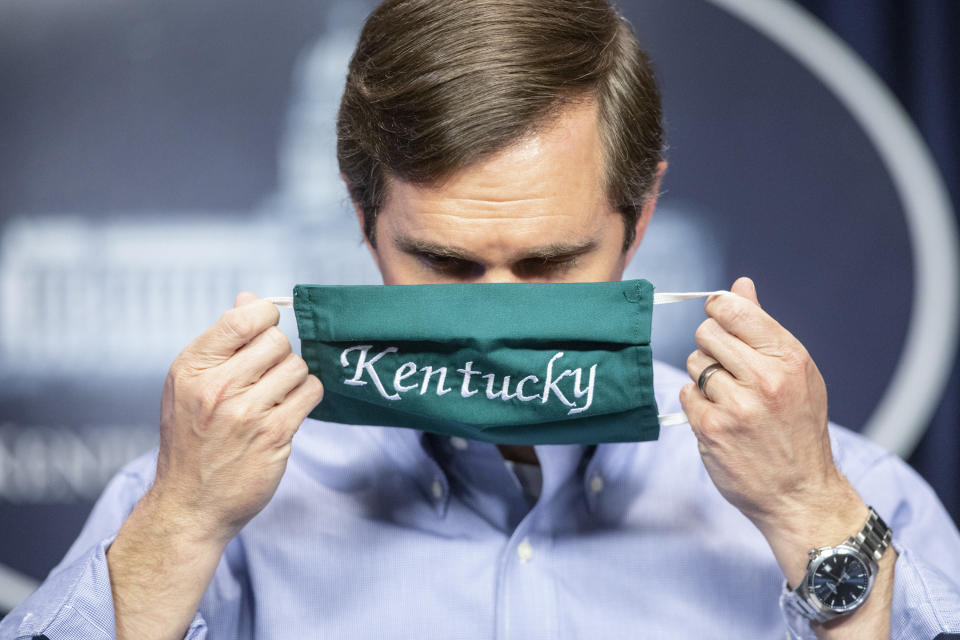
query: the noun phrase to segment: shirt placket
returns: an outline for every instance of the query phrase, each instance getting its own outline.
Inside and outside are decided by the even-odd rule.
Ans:
[[[578,466],[584,449],[577,445],[550,445],[536,447],[543,474],[543,486],[538,501],[511,533],[498,559],[497,580],[495,637],[499,640],[555,640],[561,636],[556,579],[556,567],[553,557],[553,537],[560,515],[556,510],[570,504],[566,492],[580,490]]]

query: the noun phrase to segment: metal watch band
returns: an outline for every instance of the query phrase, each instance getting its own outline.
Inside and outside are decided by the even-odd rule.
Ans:
[[[872,507],[868,505],[869,513],[867,521],[859,533],[847,539],[847,544],[864,551],[878,561],[892,540],[892,532],[883,520]]]

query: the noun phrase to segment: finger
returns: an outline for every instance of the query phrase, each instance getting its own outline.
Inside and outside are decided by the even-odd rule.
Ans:
[[[302,384],[308,374],[308,368],[304,360],[296,354],[290,353],[261,377],[258,383],[247,392],[258,406],[268,409],[284,401],[288,394]]]
[[[280,417],[292,425],[294,432],[313,409],[322,401],[324,393],[323,385],[315,375],[308,375],[299,386],[292,390],[282,402],[273,409],[279,413]]]
[[[238,350],[262,333],[267,328],[279,322],[280,315],[276,306],[266,301],[258,299],[234,308],[224,313],[217,322],[195,340],[187,349],[193,355],[212,361],[211,364],[216,364],[230,357]],[[238,303],[242,299],[238,295]]]
[[[257,300],[258,299],[256,295],[250,292],[241,292],[236,296],[234,307],[239,307],[248,304]]]
[[[741,339],[725,330],[716,320],[709,318],[698,327],[694,337],[700,350],[712,357],[721,364],[738,379],[747,382],[753,382],[764,364],[764,356],[756,350],[744,343]]]
[[[679,398],[684,412],[692,429],[699,440],[712,440],[716,435],[717,428],[725,419],[725,414],[716,405],[705,398],[700,392],[695,383],[685,385],[681,390]]]
[[[738,295],[715,295],[708,298],[705,307],[706,313],[728,332],[739,338],[749,346],[765,352],[778,353],[786,342],[792,339],[792,335],[754,302]]]
[[[749,277],[740,277],[732,284],[730,291],[753,302],[758,306],[760,306],[757,295],[755,284]]]
[[[229,359],[220,365],[219,369],[239,387],[243,387],[256,383],[266,372],[285,359],[292,350],[291,342],[277,326],[270,326],[250,342],[239,350]]]
[[[716,402],[721,398],[728,398],[742,387],[728,371],[724,369],[716,371],[709,376],[704,386],[705,394],[708,400]],[[709,366],[717,362],[697,349],[687,358],[687,370],[693,382],[698,383],[701,373]]]

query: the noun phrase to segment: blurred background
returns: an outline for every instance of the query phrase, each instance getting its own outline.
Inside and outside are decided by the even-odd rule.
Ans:
[[[294,283],[380,283],[338,178],[333,127],[347,62],[370,1],[162,0],[3,0],[0,4],[0,615],[14,606],[60,560],[106,482],[122,464],[156,444],[161,384],[172,358],[226,309],[240,290],[288,296]],[[664,94],[670,165],[662,202],[628,277],[646,277],[661,291],[726,289],[739,274],[755,278],[763,305],[804,342],[823,372],[831,396],[831,419],[870,436],[904,457],[934,486],[955,519],[960,518],[960,388],[956,355],[957,309],[956,215],[949,203],[960,201],[960,50],[953,39],[960,26],[960,4],[950,0],[619,0],[654,60]],[[682,367],[703,307],[694,302],[657,308],[654,317],[654,356]],[[292,313],[280,325],[295,340]]]

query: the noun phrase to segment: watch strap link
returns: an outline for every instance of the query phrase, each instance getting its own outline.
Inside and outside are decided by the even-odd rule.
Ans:
[[[797,592],[793,590],[788,598],[786,604],[802,617],[808,620],[823,623],[831,619],[831,617],[825,614],[811,604]]]
[[[892,532],[883,520],[871,506],[869,506],[869,516],[861,531],[847,540],[847,544],[862,550],[877,561],[879,561],[892,540]]]

